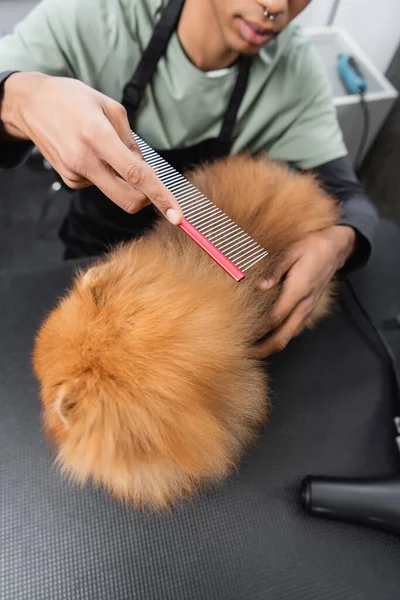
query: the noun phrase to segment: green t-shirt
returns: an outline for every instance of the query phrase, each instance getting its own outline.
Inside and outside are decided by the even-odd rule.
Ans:
[[[132,76],[165,3],[161,0],[45,0],[16,28],[14,34],[0,38],[0,70],[38,71],[52,75],[74,77],[114,99],[121,101],[124,86]],[[293,23],[255,57],[245,95],[238,114],[232,153],[248,148],[252,153],[265,148],[273,159],[286,161],[306,170],[347,154],[332,102],[330,85],[311,43]],[[196,68],[186,56],[175,32],[151,82],[147,87],[134,128],[151,146],[161,149],[178,148],[195,144],[206,138],[218,136],[231,92],[236,79],[237,67],[207,73]]]

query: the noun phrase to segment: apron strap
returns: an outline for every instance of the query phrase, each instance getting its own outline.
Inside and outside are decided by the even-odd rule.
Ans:
[[[150,81],[156,69],[158,61],[163,55],[170,39],[175,31],[178,24],[185,0],[170,0],[154,30],[152,37],[140,60],[136,70],[132,78],[127,84],[124,89],[123,98],[123,103],[125,107],[136,113],[142,100],[145,88]]]
[[[223,122],[219,137],[220,140],[226,142],[231,142],[233,132],[236,122],[237,115],[246,90],[248,80],[250,72],[250,68],[252,63],[252,58],[249,56],[241,56],[239,60],[238,74],[236,81]]]

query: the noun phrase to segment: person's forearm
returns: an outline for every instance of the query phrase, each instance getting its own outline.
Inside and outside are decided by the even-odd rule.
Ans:
[[[23,163],[28,156],[33,146],[34,145],[25,139],[28,137],[21,132],[14,122],[14,118],[13,114],[18,111],[19,99],[15,94],[14,87],[14,82],[19,89],[21,85],[21,78],[18,83],[16,79],[18,73],[12,72],[0,73],[0,168],[13,168]]]
[[[15,72],[9,71],[0,73],[0,143],[1,147],[0,150],[4,147],[4,145],[17,140],[8,131],[8,127],[5,123],[5,113],[9,111],[5,106],[5,104],[9,105],[9,101],[5,102],[4,100],[5,92],[5,86],[8,79],[15,75]]]
[[[367,263],[373,248],[374,233],[378,222],[378,215],[375,207],[368,198],[361,183],[357,179],[349,159],[346,157],[335,160],[311,169],[325,189],[339,200],[342,211],[342,217],[340,225],[350,227],[356,232],[354,250],[347,261],[344,270],[346,272],[363,266]]]
[[[330,236],[336,240],[336,244],[338,251],[338,256],[339,268],[341,269],[355,252],[357,247],[357,236],[356,232],[352,227],[348,226],[344,226],[338,227],[337,226],[329,228]]]
[[[13,140],[18,141],[27,141],[28,137],[22,128],[24,107],[32,96],[40,83],[41,75],[37,73],[13,73],[5,78],[1,86],[0,105],[0,120],[2,124],[1,137],[7,141]]]

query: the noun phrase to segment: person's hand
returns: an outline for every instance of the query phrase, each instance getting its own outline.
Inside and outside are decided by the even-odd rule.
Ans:
[[[133,139],[126,112],[122,105],[76,80],[43,75],[39,73],[15,73],[5,83],[1,114],[6,133],[18,139],[31,140],[71,189],[79,189],[93,184],[124,210],[132,214],[151,202],[175,225],[182,221],[182,211],[173,195],[158,179],[154,170],[144,162],[139,148]]]
[[[261,281],[258,286],[261,291],[270,290],[283,279],[281,291],[268,316],[265,327],[260,336],[270,334],[266,339],[259,342],[255,347],[255,357],[264,358],[285,348],[291,339],[303,328],[305,323],[310,316],[319,298],[334,275],[343,265],[354,250],[356,235],[352,228],[345,226],[334,226],[311,234],[291,245],[284,254],[277,270],[268,280]]]

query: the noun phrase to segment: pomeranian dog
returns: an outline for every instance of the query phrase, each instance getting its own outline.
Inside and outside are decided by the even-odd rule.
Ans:
[[[268,383],[264,364],[251,353],[261,325],[277,296],[277,288],[264,293],[257,289],[257,281],[273,273],[285,248],[310,233],[334,225],[340,219],[337,204],[317,184],[311,175],[291,173],[287,167],[270,161],[265,156],[255,159],[245,155],[237,155],[197,169],[186,175],[199,189],[269,252],[268,256],[251,270],[240,283],[235,282],[179,228],[162,219],[143,237],[119,247],[84,272],[78,273],[71,289],[48,317],[38,333],[34,351],[34,370],[40,382],[45,432],[56,448],[58,465],[77,482],[92,481],[103,486],[114,495],[135,505],[160,509],[225,478],[236,466],[245,449],[266,419],[268,406]],[[331,285],[321,298],[307,326],[328,312],[332,292]]]

